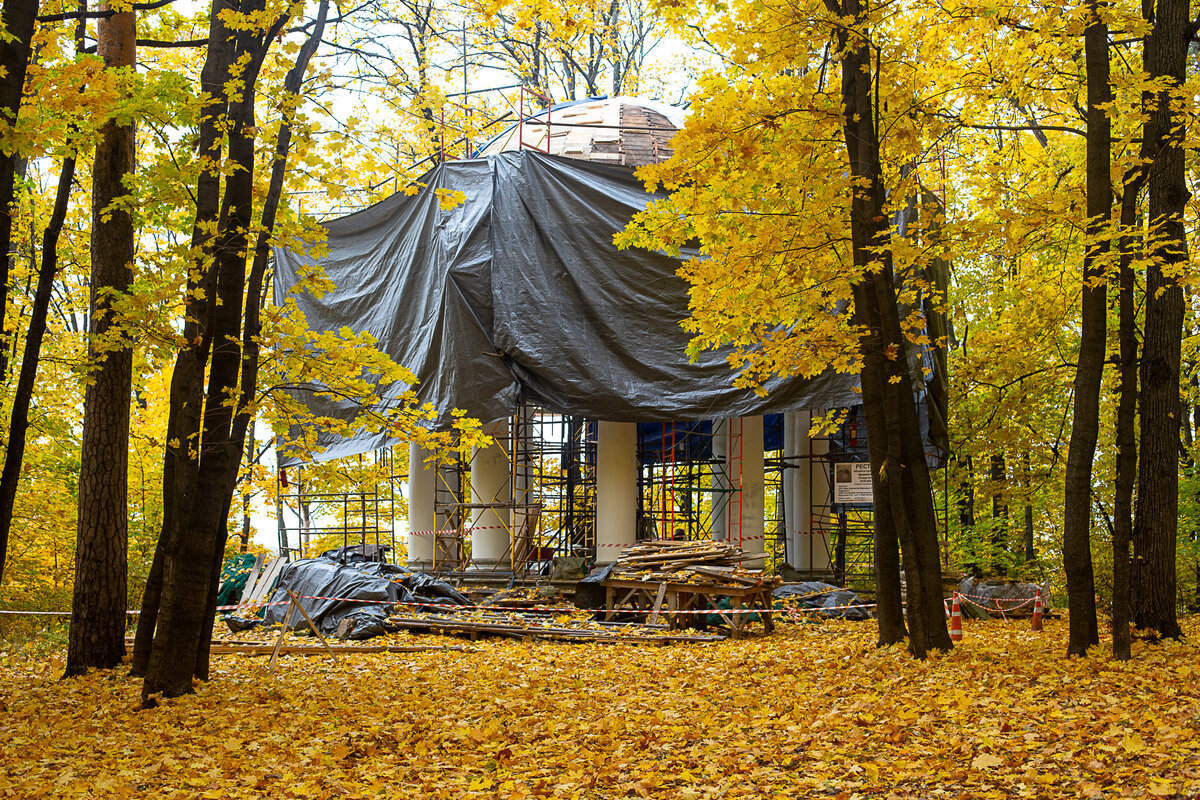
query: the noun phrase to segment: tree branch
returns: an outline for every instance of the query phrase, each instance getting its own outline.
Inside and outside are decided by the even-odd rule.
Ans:
[[[205,47],[210,41],[206,38],[202,39],[175,41],[145,39],[136,39],[136,47],[165,48]],[[97,45],[92,45],[81,50],[82,53],[94,54],[97,49]]]
[[[36,20],[41,23],[56,22],[70,20],[107,19],[118,13],[110,9],[96,12],[81,11],[37,16]],[[170,5],[175,0],[156,0],[156,2],[144,3],[136,3],[131,6],[131,10],[137,11],[144,10],[151,10]]]

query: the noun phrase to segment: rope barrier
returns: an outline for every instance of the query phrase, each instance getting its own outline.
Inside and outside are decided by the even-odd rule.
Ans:
[[[409,531],[405,535],[420,536],[433,536],[437,535],[450,536],[459,536],[461,532],[457,529]],[[462,529],[461,534],[464,539],[470,538],[471,532],[481,530],[512,530],[511,526],[501,525],[490,525],[488,526],[471,526]],[[595,547],[613,547],[628,548],[635,547],[650,541],[677,541],[702,542],[707,540],[681,540],[659,539],[657,540],[646,540],[630,543],[599,544]],[[744,536],[722,540],[709,540],[715,543],[720,542],[748,541],[763,540],[772,538],[765,535]],[[827,531],[813,531],[811,535],[818,535]]]
[[[411,602],[384,600],[371,600],[345,597],[296,595],[297,598],[352,603],[362,605],[391,605],[430,609],[452,609],[458,611],[512,611],[562,613],[582,612],[587,613],[616,612],[625,613],[643,611],[648,609],[598,608],[585,608],[537,605],[523,606],[506,606],[484,604],[464,605],[445,603]],[[763,608],[718,609],[725,612],[744,614],[782,612],[795,619],[807,611],[818,612],[875,608],[877,604],[869,603],[802,609],[787,607],[783,609]],[[1005,601],[1017,604],[1007,609],[1010,613],[1034,602],[1037,598],[989,598],[959,593],[961,597],[982,610],[1005,612],[998,604]],[[218,606],[216,611],[238,611],[288,605],[291,599],[273,602],[263,602]],[[70,616],[72,612],[48,611],[0,610],[1,615]],[[715,614],[718,608],[701,609],[670,610],[660,609],[661,614]],[[360,573],[370,577],[380,577],[390,582],[403,585],[403,581],[387,576],[372,576],[367,573]],[[983,600],[997,603],[996,608],[990,608],[974,601]],[[139,614],[140,610],[128,610],[125,614],[134,615]]]
[[[996,603],[998,607],[1001,602],[1006,602],[1017,603],[1011,608],[1015,609],[1034,602],[1035,598],[996,598],[981,596],[970,595],[965,593],[959,592],[961,597],[970,598],[976,600],[981,600]]]
[[[650,609],[605,608],[579,608],[572,606],[507,606],[482,604],[460,605],[449,603],[438,603],[377,600],[323,596],[313,596],[295,595],[300,599],[323,600],[368,605],[391,605],[429,609],[451,609],[457,611],[516,611],[562,613],[582,612],[587,613],[598,613],[611,611],[615,613],[645,612],[649,614]],[[677,610],[660,609],[660,614],[705,614],[716,613],[716,608]],[[724,612],[752,613],[775,612],[780,610],[744,607],[740,609],[718,609]],[[291,601],[283,601],[265,605],[286,605]],[[235,609],[239,606],[223,606],[217,610]]]
[[[364,605],[392,605],[432,609],[452,609],[458,611],[510,611],[571,613],[575,612],[594,613],[608,612],[625,613],[649,612],[649,609],[605,608],[584,608],[557,606],[506,606],[479,604],[465,605],[363,599],[341,597],[296,595],[300,599],[326,600]],[[660,614],[709,614],[721,611],[732,613],[776,613],[784,611],[790,614],[800,610],[791,608],[785,609],[744,607],[739,609],[688,609],[674,610],[660,609]],[[288,605],[290,600],[267,603],[217,606],[217,611],[225,611]],[[70,616],[72,612],[0,610],[0,614]],[[875,608],[875,603],[814,608],[810,611],[820,611],[862,608]],[[125,614],[132,615],[140,614],[139,610],[127,610]]]

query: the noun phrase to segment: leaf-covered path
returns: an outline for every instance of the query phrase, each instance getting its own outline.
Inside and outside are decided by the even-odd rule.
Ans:
[[[473,652],[353,655],[332,663],[325,657],[287,657],[278,675],[267,673],[265,657],[215,656],[215,679],[190,696],[138,712],[139,683],[120,670],[61,682],[62,662],[0,649],[0,797],[407,798],[640,797],[685,798],[1088,797],[1200,796],[1200,649],[1193,643],[1135,644],[1135,660],[1125,665],[1105,657],[1065,661],[1065,622],[1054,621],[1043,635],[1029,633],[1027,623],[967,622],[966,639],[951,656],[917,663],[897,649],[875,650],[872,624],[791,625],[770,639],[665,648],[482,641]],[[1186,629],[1195,642],[1200,628],[1193,619]]]

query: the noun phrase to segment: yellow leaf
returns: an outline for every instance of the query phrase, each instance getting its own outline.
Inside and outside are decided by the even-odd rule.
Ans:
[[[992,754],[983,753],[979,755],[972,761],[971,765],[972,769],[981,770],[1000,766],[1004,763],[1002,759]]]

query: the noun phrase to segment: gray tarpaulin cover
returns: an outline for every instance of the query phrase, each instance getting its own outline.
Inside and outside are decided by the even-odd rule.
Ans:
[[[417,604],[415,608],[422,608],[421,604],[469,605],[468,599],[442,581],[389,564],[356,559],[345,564],[323,556],[318,558],[298,560],[287,565],[280,575],[278,587],[265,611],[264,620],[267,624],[283,623],[287,614],[290,627],[296,630],[306,629],[307,624],[302,615],[290,610],[288,590],[296,593],[304,610],[324,634],[333,635],[343,617],[355,617],[354,631],[346,638],[363,638],[384,632],[387,606],[397,603]]]
[[[692,364],[685,353],[690,335],[678,324],[688,316],[687,285],[676,273],[680,260],[641,249],[619,250],[611,240],[651,198],[629,168],[556,157],[524,149],[479,159],[444,163],[420,179],[426,186],[414,196],[398,194],[361,212],[329,222],[327,255],[319,262],[337,288],[319,299],[303,294],[298,303],[313,330],[370,330],[388,355],[417,374],[419,401],[434,403],[443,427],[456,407],[487,423],[512,415],[519,397],[549,411],[611,421],[692,420],[849,406],[858,402],[857,377],[827,373],[813,379],[773,379],[764,398],[734,387],[726,351],[705,352]],[[314,258],[280,248],[276,251],[275,291],[279,298],[299,281],[298,275]],[[324,459],[364,452],[391,443],[381,434],[344,439],[323,435]],[[304,392],[305,401],[315,413],[346,419],[353,417],[351,406]],[[443,210],[436,191],[462,191],[466,202]]]

